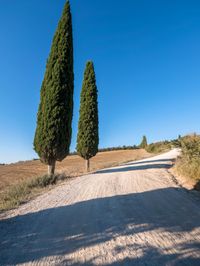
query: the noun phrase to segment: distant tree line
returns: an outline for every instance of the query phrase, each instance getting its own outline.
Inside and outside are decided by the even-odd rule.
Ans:
[[[128,146],[124,145],[123,146],[109,147],[105,148],[101,148],[100,147],[99,152],[111,151],[122,150],[132,150],[139,149],[139,147],[135,145],[131,146]]]

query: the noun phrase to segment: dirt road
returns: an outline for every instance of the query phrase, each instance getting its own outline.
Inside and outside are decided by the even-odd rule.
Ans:
[[[177,186],[168,172],[173,160],[177,155],[177,151],[173,150],[165,154],[141,161],[129,163],[123,166],[102,170],[90,175],[79,177],[59,186],[45,194],[13,211],[9,212],[0,222],[0,265],[14,265],[18,264],[31,265],[107,265],[111,266],[118,265],[139,265],[155,266],[182,265],[189,266],[200,265],[200,201],[191,193]]]

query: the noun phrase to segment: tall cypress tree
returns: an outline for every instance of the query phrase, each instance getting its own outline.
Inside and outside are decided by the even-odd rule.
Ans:
[[[93,62],[89,61],[86,65],[84,76],[83,84],[81,94],[78,129],[77,144],[77,151],[80,156],[86,160],[86,170],[89,171],[90,163],[89,159],[97,154],[98,150],[99,139],[98,128],[98,112],[97,91],[95,74]]]
[[[142,141],[140,145],[140,148],[144,148],[143,149],[147,148],[148,145],[146,136],[143,136]]]
[[[72,24],[71,14],[69,1],[66,2],[63,13],[58,25],[53,41],[49,57],[47,62],[45,74],[41,89],[40,99],[40,103],[37,118],[37,126],[34,141],[34,149],[38,154],[42,162],[48,165],[48,174],[54,174],[55,166],[56,161],[62,161],[68,154],[71,141],[71,127],[73,111],[73,96],[74,84],[73,61],[73,47]]]

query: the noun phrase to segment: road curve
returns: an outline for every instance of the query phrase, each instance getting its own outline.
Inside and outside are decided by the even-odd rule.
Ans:
[[[76,178],[65,183],[11,212],[0,221],[0,265],[86,265],[90,266],[97,265],[120,265],[175,266],[180,265],[191,266],[200,265],[200,201],[191,193],[177,186],[168,171],[172,164],[173,159],[177,156],[177,149],[161,155],[140,161],[128,163],[118,167],[101,170],[93,174]]]

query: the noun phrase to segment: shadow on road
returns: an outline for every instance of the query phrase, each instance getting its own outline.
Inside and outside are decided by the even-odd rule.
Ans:
[[[180,254],[164,254],[158,249],[150,245],[148,246],[150,247],[142,247],[142,250],[143,254],[141,257],[137,258],[130,258],[128,257],[122,260],[118,260],[118,261],[111,263],[105,265],[107,266],[199,266],[200,259],[189,256],[189,257],[185,258]],[[93,263],[90,259],[86,264],[74,263],[70,260],[65,260],[59,265],[67,265],[74,266],[85,265],[90,266],[94,266],[97,265]],[[140,249],[141,251],[141,246],[139,245],[130,245],[132,246],[127,246],[127,248],[139,251]],[[192,251],[188,246],[188,250],[186,254],[187,257],[187,253],[193,252]],[[120,250],[121,253],[124,250]],[[197,248],[195,250],[198,252]]]
[[[166,162],[170,163],[168,162],[174,163],[175,161],[175,159],[164,159],[150,160],[146,159],[148,160],[143,161],[133,162],[126,163],[122,165],[135,165],[142,164],[155,163],[159,163]]]
[[[149,161],[128,163],[123,165],[119,167],[112,168],[100,170],[96,171],[95,174],[113,173],[122,172],[133,171],[138,170],[157,169],[167,169],[171,168],[175,160],[173,159],[162,159],[160,160],[153,160]]]
[[[155,230],[173,233],[173,237],[180,239],[182,233],[189,233],[193,230],[200,227],[200,207],[182,188],[165,188],[139,193],[94,199],[76,203],[71,205],[44,210],[37,212],[11,218],[0,222],[0,265],[13,265],[31,262],[50,256],[67,255],[76,251],[81,248],[91,247],[98,244],[102,244],[112,239],[117,236],[123,236],[136,235],[141,232],[156,234]],[[161,245],[158,249],[152,243],[141,245],[137,244],[133,245],[116,247],[113,252],[122,253],[125,249],[129,249],[132,253],[141,251],[142,255],[137,258],[129,258],[109,264],[110,266],[119,265],[181,265],[191,266],[200,265],[200,261],[193,257],[193,252],[197,253],[200,252],[200,243],[193,241],[189,243],[179,244],[172,241],[170,247],[173,251],[173,244],[179,253],[164,254]],[[82,264],[67,260],[58,263],[60,265],[95,265],[94,258]]]

